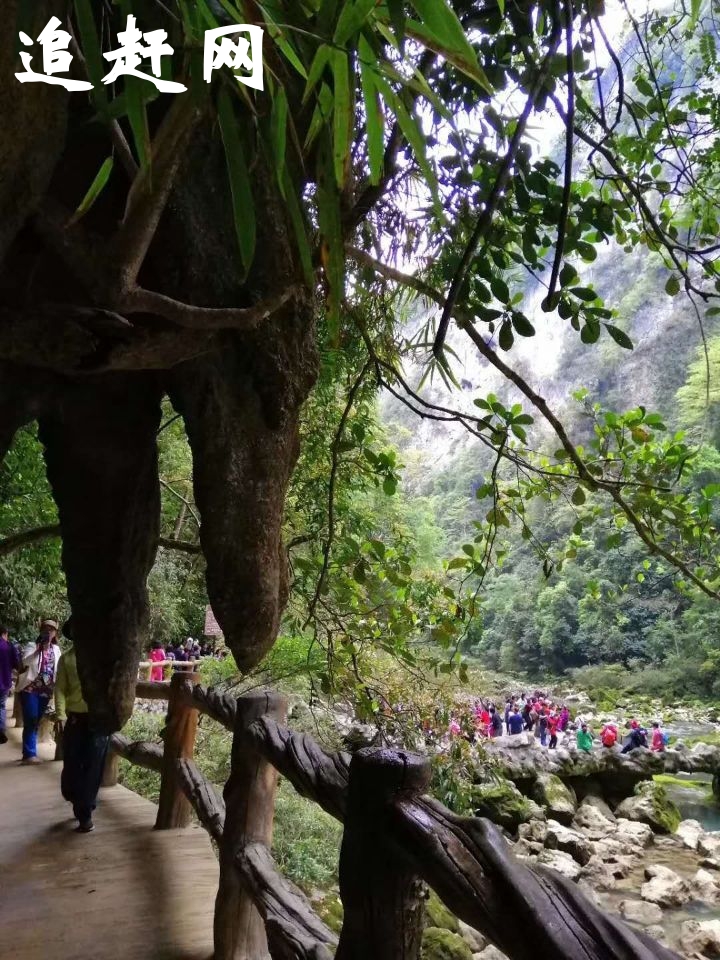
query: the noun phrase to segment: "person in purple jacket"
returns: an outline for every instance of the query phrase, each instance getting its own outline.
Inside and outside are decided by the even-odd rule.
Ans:
[[[7,744],[6,723],[6,702],[12,686],[12,672],[19,667],[19,658],[17,648],[9,641],[8,630],[5,626],[0,626],[0,744]]]

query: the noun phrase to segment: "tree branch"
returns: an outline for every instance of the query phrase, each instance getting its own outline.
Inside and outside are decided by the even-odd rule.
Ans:
[[[485,204],[453,277],[443,308],[433,348],[434,355],[440,358],[451,316],[452,316],[471,262],[475,254],[479,243],[490,227],[498,205],[510,178],[520,142],[538,98],[543,88],[549,69],[551,60],[557,52],[562,35],[559,17],[556,17],[551,41],[547,52],[537,72],[507,150],[500,164],[497,175],[486,199]]]
[[[122,297],[119,306],[123,313],[144,313],[158,315],[185,329],[200,330],[218,330],[225,329],[248,330],[254,329],[294,297],[300,290],[299,285],[294,285],[280,293],[261,301],[250,307],[240,308],[224,308],[198,307],[194,305],[183,303],[161,294],[139,288],[134,288]]]
[[[52,524],[29,529],[9,536],[0,541],[0,556],[5,556],[19,549],[51,539],[61,538],[61,524]],[[202,550],[200,544],[173,538],[159,537],[157,546],[190,554],[200,554]]]

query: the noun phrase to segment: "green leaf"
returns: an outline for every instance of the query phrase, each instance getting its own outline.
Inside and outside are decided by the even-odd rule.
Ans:
[[[514,313],[512,317],[512,323],[515,330],[520,336],[531,337],[535,335],[535,328],[525,315],[520,313]]]
[[[92,98],[101,116],[107,107],[107,87],[101,82],[105,72],[104,62],[90,0],[75,0],[75,11],[80,43],[82,48],[89,80],[93,85]]]
[[[336,346],[339,340],[340,318],[340,308],[344,297],[345,281],[345,258],[342,232],[340,196],[333,172],[333,164],[328,134],[322,139],[318,157],[319,164],[317,197],[318,203],[318,220],[322,239],[321,248],[321,259],[328,282],[328,310],[327,321],[332,344]]]
[[[447,568],[449,570],[464,568],[467,566],[468,562],[465,558],[459,557],[454,558],[448,563]]]
[[[598,295],[596,291],[590,288],[584,287],[573,287],[569,290],[575,297],[584,301],[589,302],[597,299]]]
[[[390,496],[394,495],[397,489],[397,481],[395,477],[391,476],[387,476],[383,482],[383,490],[386,495]]]
[[[355,2],[346,2],[343,7],[334,33],[333,42],[339,46],[344,46],[351,36],[356,33],[365,22],[370,12],[376,5],[377,0],[355,0]]]
[[[321,78],[332,53],[332,48],[326,44],[322,44],[317,50],[314,57],[308,72],[307,80],[303,94],[302,101],[303,105],[307,100]]]
[[[370,180],[373,185],[379,183],[384,169],[384,118],[380,102],[378,90],[374,77],[374,72],[368,64],[372,57],[372,51],[365,37],[361,35],[359,45],[360,73],[366,120],[366,129],[368,145],[368,158],[370,169]]]
[[[308,287],[312,288],[315,282],[312,261],[312,253],[308,236],[307,224],[298,199],[298,191],[286,166],[284,173],[284,187],[283,194],[295,237],[305,281]]]
[[[83,199],[66,225],[70,226],[78,222],[92,206],[106,185],[111,175],[114,163],[112,155],[104,161],[94,179]]]
[[[334,49],[331,61],[334,85],[334,103],[333,146],[334,169],[336,182],[341,189],[344,187],[350,167],[353,113],[351,103],[351,97],[349,77],[349,67],[347,53]]]
[[[512,324],[508,321],[504,321],[501,327],[499,335],[499,344],[502,350],[507,351],[512,348],[514,341],[514,336],[512,330]]]
[[[586,500],[586,496],[585,492],[582,487],[578,486],[575,489],[572,495],[571,500],[574,505],[580,505],[584,504]]]
[[[621,330],[616,326],[606,323],[605,326],[608,333],[617,344],[623,348],[632,350],[634,348],[632,340]]]
[[[665,285],[665,290],[670,296],[674,296],[679,293],[680,289],[680,282],[678,277],[672,274],[668,279]]]
[[[498,277],[493,277],[490,281],[490,285],[493,295],[500,301],[504,303],[508,302],[510,298],[509,289],[505,281]]]
[[[239,133],[239,121],[235,114],[228,90],[223,86],[219,91],[217,100],[219,125],[226,157],[226,163],[231,192],[235,227],[242,264],[247,272],[254,258],[256,227],[254,204],[245,154]]]
[[[590,344],[597,342],[600,334],[601,328],[599,323],[595,321],[587,321],[581,330],[581,340],[583,343]]]
[[[281,191],[284,193],[286,148],[287,136],[288,102],[285,88],[280,85],[273,100],[271,112],[271,136],[277,176]]]
[[[420,22],[409,21],[406,28],[408,34],[423,42],[477,82],[489,93],[493,93],[493,89],[485,74],[479,65],[476,53],[468,40],[462,25],[454,12],[445,0],[411,0],[411,4],[418,14]]]
[[[690,28],[692,29],[697,22],[699,17],[701,8],[702,0],[691,0],[691,9]]]

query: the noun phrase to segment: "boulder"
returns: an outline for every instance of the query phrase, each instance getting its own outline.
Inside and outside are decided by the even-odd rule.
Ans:
[[[506,955],[493,945],[488,945],[483,951],[473,956],[473,960],[507,960]]]
[[[704,921],[689,920],[682,923],[680,938],[680,946],[685,955],[696,956],[700,955],[710,958],[720,957],[720,919]]]
[[[635,795],[627,798],[620,803],[615,812],[618,817],[647,824],[655,831],[659,833],[673,833],[681,821],[681,816],[676,806],[668,797],[664,787],[653,781],[646,781],[637,785]]]
[[[505,829],[514,833],[520,825],[532,819],[537,814],[536,805],[525,797],[512,782],[505,780],[475,785],[472,792],[472,802],[477,816],[486,817]]]
[[[572,821],[572,826],[583,831],[592,840],[602,839],[612,834],[615,829],[615,817],[611,814],[612,820],[606,816],[598,807],[583,802],[578,809]]]
[[[705,857],[699,861],[699,867],[709,870],[713,870],[720,871],[720,860],[710,857]]]
[[[593,849],[590,841],[580,833],[569,828],[554,820],[548,820],[545,844],[548,849],[556,849],[569,853],[578,864],[582,865],[587,864],[593,854]]]
[[[423,934],[421,949],[421,960],[472,960],[473,955],[471,949],[460,935],[446,929],[431,927],[427,927]]]
[[[528,840],[524,838],[520,838],[513,846],[513,852],[517,857],[526,858],[535,856],[541,852],[544,846],[544,845],[538,842]]]
[[[485,949],[488,944],[487,938],[483,936],[480,932],[462,921],[459,921],[459,933],[470,948],[473,954],[477,953]]]
[[[626,852],[641,855],[643,849],[647,847],[653,843],[653,832],[651,827],[646,823],[623,819],[622,818],[617,820],[617,828],[614,835],[614,839],[618,842],[626,845],[630,849],[623,851]]]
[[[720,860],[720,833],[716,832],[709,832],[704,834],[698,839],[697,851],[704,857]]]
[[[449,930],[455,933],[460,933],[460,922],[456,916],[449,910],[434,891],[430,889],[428,898],[425,905],[425,926]]]
[[[574,817],[577,807],[577,802],[574,792],[561,781],[559,777],[553,774],[543,774],[536,779],[531,792],[532,799],[542,806],[546,808],[548,817],[565,825],[569,825]]]
[[[658,925],[652,925],[646,929],[646,933],[654,940],[664,946],[669,946],[666,932],[662,926]]]
[[[655,924],[660,924],[662,917],[662,909],[655,903],[639,900],[623,900],[619,906],[620,911],[622,915],[627,921],[644,926],[651,926]]]
[[[590,859],[583,867],[580,874],[580,881],[594,890],[612,890],[616,885],[616,878],[613,869],[596,855],[593,855]]]
[[[684,846],[693,850],[697,850],[699,841],[704,832],[702,825],[697,820],[689,819],[681,821],[675,832],[676,836],[680,838]]]
[[[720,902],[720,887],[715,877],[708,871],[704,869],[699,869],[691,880],[690,883],[692,898],[699,900],[705,903],[711,904]]]
[[[591,793],[584,796],[581,806],[594,808],[600,812],[603,817],[612,822],[615,822],[615,816],[608,804],[601,796]]]
[[[544,845],[547,834],[548,827],[547,822],[535,819],[533,819],[528,822],[521,824],[518,828],[518,837],[526,840]]]
[[[574,881],[578,879],[582,869],[578,863],[567,853],[563,851],[545,849],[537,857],[537,863],[556,871],[568,879]]]
[[[679,875],[669,868],[662,865],[653,865],[646,868],[645,875],[648,881],[641,886],[641,895],[642,899],[662,906],[671,907],[681,906],[690,899],[690,890],[688,884]]]

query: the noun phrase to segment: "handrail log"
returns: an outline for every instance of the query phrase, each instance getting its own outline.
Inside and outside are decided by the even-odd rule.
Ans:
[[[497,947],[513,960],[678,960],[677,954],[594,906],[577,887],[558,874],[538,866],[530,868],[517,859],[495,825],[484,819],[457,816],[432,797],[424,796],[417,799],[400,799],[390,806],[386,834],[387,843],[396,842],[411,859],[418,873],[459,918],[487,935]]]
[[[110,749],[115,753],[134,764],[161,773],[163,762],[163,750],[160,745],[147,741],[130,741],[124,734],[114,733],[110,739]]]
[[[197,709],[186,704],[180,693],[186,682],[198,682],[199,674],[190,674],[187,679],[181,674],[175,673],[170,683],[170,693],[166,723],[163,734],[164,741],[162,778],[155,829],[182,828],[188,826],[191,820],[192,808],[178,782],[176,764],[178,759],[192,759],[193,755],[199,714]]]
[[[203,686],[197,683],[193,684],[188,676],[179,686],[178,698],[188,706],[198,710],[202,713],[207,715],[223,726],[232,731],[234,728],[237,711],[237,699],[229,695],[218,693],[214,688]]]
[[[135,697],[141,699],[160,699],[165,700],[169,699],[170,693],[170,681],[155,681],[139,680],[136,683]]]
[[[179,786],[194,809],[201,823],[216,842],[220,842],[223,834],[226,812],[225,803],[212,784],[206,780],[193,760],[182,758],[176,761],[176,772]]]
[[[288,779],[299,794],[315,802],[331,815],[342,822],[345,818],[351,754],[343,752],[329,753],[323,750],[310,735],[295,733],[266,716],[251,724],[247,732],[257,750],[277,769],[280,774]]]
[[[267,847],[259,843],[250,843],[241,849],[236,858],[236,865],[243,879],[244,883],[265,923],[270,953],[274,960],[333,960],[337,938],[314,912],[309,902],[303,893],[280,873]]]
[[[427,795],[412,801],[399,801],[391,806],[392,814],[384,830],[386,842],[399,844],[413,861],[418,872],[457,916],[489,937],[512,960],[657,960],[678,960],[675,953],[591,904],[578,888],[550,870],[526,865],[516,858],[495,825],[483,819],[458,817],[433,798]],[[327,754],[309,735],[295,734],[266,717],[255,721],[248,730],[259,752],[285,776],[301,794],[313,800],[343,823],[347,806],[348,754]]]

